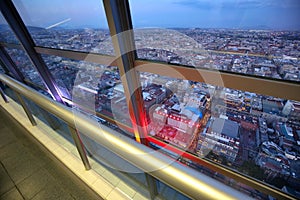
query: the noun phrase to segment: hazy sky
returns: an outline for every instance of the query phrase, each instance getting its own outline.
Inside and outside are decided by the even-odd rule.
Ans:
[[[264,27],[284,29],[300,29],[300,0],[167,0],[159,1],[159,3],[155,4],[150,0],[131,0],[131,6],[133,19],[133,23],[137,26],[142,26],[179,27],[203,27],[232,28],[255,27]]]
[[[152,27],[189,27],[212,28],[256,28],[287,29],[300,30],[300,0],[130,0],[130,5],[133,24],[135,28]],[[71,20],[60,26],[69,27],[80,27],[107,28],[107,24],[101,0],[13,0],[27,25],[47,27],[70,18]]]

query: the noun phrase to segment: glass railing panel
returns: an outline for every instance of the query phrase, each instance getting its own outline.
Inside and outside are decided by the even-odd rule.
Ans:
[[[34,1],[23,0],[19,1],[13,1],[17,9],[36,44],[36,45],[41,46],[62,49],[98,53],[110,55],[113,55],[114,53],[103,5],[102,1],[93,0],[86,2],[77,0],[75,1],[66,0],[62,1],[48,1],[50,2]]]
[[[32,101],[23,96],[22,97],[28,107],[30,111],[40,122],[37,122],[37,126],[41,126],[39,127],[44,130],[48,137],[52,138],[54,140],[62,147],[73,154],[77,157],[80,158],[73,139],[68,125],[62,120],[54,115],[46,111]],[[4,90],[5,94],[9,97],[15,102],[19,104],[20,104],[19,100],[14,91],[8,87],[5,87]],[[51,129],[54,131],[49,131],[49,129]],[[40,124],[42,123],[46,125],[44,125]]]
[[[141,191],[144,190],[144,192],[148,193],[147,190],[148,187],[144,172],[137,168],[114,153],[107,149],[88,137],[81,133],[81,137],[84,144],[92,158],[99,163],[104,167],[99,170],[98,171],[96,166],[95,170],[100,174],[102,174],[108,171],[118,177],[117,179],[120,179],[127,183],[132,189]],[[117,184],[115,179],[109,179],[109,177],[106,177],[107,181],[114,185]]]
[[[30,109],[33,114],[48,126],[52,128],[54,130],[71,143],[73,143],[72,137],[70,133],[69,129],[66,123],[59,118],[43,109],[30,100],[29,100],[26,98],[25,97],[26,102]]]
[[[137,191],[145,197],[145,198],[150,199],[151,195],[150,187],[147,182],[146,174],[123,159],[107,149],[103,147],[99,144],[93,140],[87,137],[83,134],[81,134],[81,138],[82,138],[85,146],[88,150],[94,160],[101,164],[102,168],[96,165],[93,169],[107,180],[110,184],[117,186],[117,187],[121,185],[118,181],[118,179],[125,183],[130,190]],[[158,192],[155,196],[159,199],[174,200],[188,200],[188,198],[182,194],[159,181],[154,181],[155,185],[151,186],[156,188]],[[111,174],[119,178],[112,178]],[[128,195],[132,195],[129,192]],[[128,192],[128,189],[125,190]]]
[[[183,195],[177,191],[171,188],[167,185],[163,183],[160,181],[156,181],[156,185],[159,198],[167,200],[189,200],[191,199]]]

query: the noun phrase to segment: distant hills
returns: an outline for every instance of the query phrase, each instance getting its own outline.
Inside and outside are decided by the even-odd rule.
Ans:
[[[217,29],[240,30],[262,30],[269,31],[267,30],[280,31],[286,31],[283,29],[275,29],[265,25],[255,25],[253,26],[247,26],[235,27],[229,28],[230,27],[225,28],[219,27],[212,28],[214,27],[193,27],[189,28],[187,27],[183,28],[179,27],[169,27],[165,29],[167,29],[180,30],[191,29]],[[57,27],[51,28],[51,30],[69,30],[76,29],[78,30],[83,29],[87,29],[87,27],[73,27],[75,28],[59,26]],[[31,31],[37,31],[48,30],[46,29],[41,27],[31,26],[27,26],[28,30]],[[9,31],[10,29],[9,25],[5,24],[0,24],[0,30],[5,31]],[[92,28],[90,29],[97,30],[106,30],[108,29],[98,28]],[[164,27],[154,27],[156,28],[160,28],[164,29]],[[298,30],[289,30],[292,31],[300,31]]]
[[[73,28],[69,27],[57,26],[59,27],[54,27],[50,29],[52,30],[72,30],[72,29],[74,30],[87,29],[86,27],[75,27]],[[40,31],[49,30],[49,29],[41,28],[43,27],[31,26],[26,26],[29,31]],[[7,31],[11,30],[9,26],[10,25],[4,24],[0,24],[0,32],[1,30],[3,31]],[[98,28],[92,28],[90,29],[97,30],[106,30],[108,29]]]
[[[6,31],[10,31],[12,29],[8,26],[10,25],[4,24],[0,24],[0,30]],[[35,30],[37,31],[42,30],[46,30],[44,28],[32,26],[27,26],[28,31],[29,30],[33,30],[34,31]]]

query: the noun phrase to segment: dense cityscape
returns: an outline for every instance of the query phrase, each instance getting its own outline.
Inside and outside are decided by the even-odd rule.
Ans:
[[[221,87],[193,81],[176,79],[143,72],[140,76],[145,109],[148,125],[148,134],[153,147],[160,148],[158,144],[162,141],[198,157],[206,158],[270,184],[299,198],[300,172],[300,102]],[[138,58],[190,66],[197,68],[206,68],[300,82],[300,32],[292,31],[212,29],[195,29],[150,29],[134,31],[137,52]],[[74,99],[86,106],[92,100],[94,110],[127,126],[131,126],[123,88],[117,66],[105,66],[84,61],[78,61],[55,56],[42,55],[45,62],[61,90],[65,98]],[[45,29],[30,27],[29,30],[36,44],[47,47],[113,55],[113,47],[107,30],[81,29]],[[40,77],[23,50],[5,48],[27,80],[34,83],[43,90],[44,86]],[[183,157],[179,157],[182,162],[259,199],[269,198],[258,191],[212,171]],[[4,25],[1,29],[2,41],[9,43],[17,43],[14,37]],[[106,123],[102,118],[101,122]]]

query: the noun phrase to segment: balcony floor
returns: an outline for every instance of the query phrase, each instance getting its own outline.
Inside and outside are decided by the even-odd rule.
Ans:
[[[91,200],[96,199],[103,199],[97,195],[62,164],[16,122],[0,107],[0,200],[17,200],[21,199],[36,200],[40,199],[43,200],[58,200],[87,199]]]

